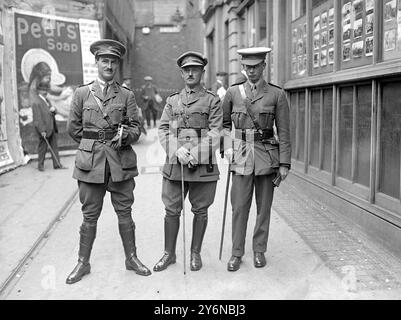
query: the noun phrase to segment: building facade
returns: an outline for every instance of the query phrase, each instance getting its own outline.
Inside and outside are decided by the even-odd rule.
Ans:
[[[401,0],[257,0],[227,1],[204,1],[203,16],[206,27],[206,49],[214,62],[209,68],[209,75],[222,66],[229,74],[229,83],[233,82],[241,68],[236,50],[248,46],[267,46],[273,49],[270,55],[270,65],[265,75],[266,80],[281,86],[286,90],[290,104],[292,149],[292,173],[290,181],[321,201],[335,208],[348,219],[385,244],[397,255],[401,255],[401,143]]]
[[[94,57],[89,51],[90,42],[103,38],[110,38],[118,40],[127,46],[127,55],[120,67],[118,77],[120,81],[131,74],[132,55],[135,32],[135,13],[133,0],[120,1],[100,0],[63,1],[35,0],[26,1],[8,0],[0,0],[0,48],[2,79],[0,90],[2,94],[0,140],[0,173],[26,163],[28,154],[30,158],[36,158],[37,136],[32,124],[32,113],[28,97],[28,82],[33,64],[43,61],[49,64],[52,70],[52,83],[58,92],[51,92],[49,98],[59,111],[56,117],[59,130],[58,143],[61,150],[75,148],[76,144],[66,132],[66,126],[72,94],[76,87],[93,80],[97,73],[94,64]]]
[[[203,33],[204,27],[200,12],[200,4],[199,0],[136,0],[136,20],[134,52],[134,56],[132,78],[133,89],[138,97],[138,103],[142,104],[139,94],[144,81],[144,76],[151,76],[160,93],[164,102],[166,97],[171,94],[182,89],[184,85],[181,75],[176,63],[177,57],[187,50],[204,52]],[[164,105],[162,102],[159,106],[160,113]]]

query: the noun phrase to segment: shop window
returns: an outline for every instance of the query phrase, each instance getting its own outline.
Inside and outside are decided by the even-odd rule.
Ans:
[[[292,155],[295,156],[296,154],[296,140],[297,120],[297,99],[298,93],[293,91],[290,95],[290,135],[291,139]]]
[[[333,91],[330,87],[330,89],[323,89],[323,119],[322,124],[323,128],[322,145],[322,168],[324,171],[331,172],[332,144],[332,123],[333,101]]]
[[[313,30],[313,41],[312,45],[313,49],[313,63],[312,74],[324,73],[333,71],[334,59],[334,29],[334,11],[333,0],[324,1],[315,1],[318,6],[312,8]]]
[[[292,21],[293,21],[301,17],[305,16],[306,12],[306,0],[293,0],[292,3]]]
[[[379,178],[379,191],[385,194],[398,199],[400,198],[400,174],[401,134],[401,83],[399,79],[396,81],[382,84],[381,97],[382,104],[381,107],[381,112],[380,145]]]
[[[303,92],[299,92],[298,97],[298,117],[297,121],[298,145],[298,149],[297,160],[304,162],[305,148],[305,110],[306,112],[305,103],[305,92],[301,91]]]
[[[375,0],[342,0],[341,13],[341,68],[347,68],[354,67],[373,63],[372,62],[373,50],[373,45],[374,17],[374,8]]]
[[[355,174],[354,181],[365,186],[369,187],[370,183],[370,163],[371,141],[371,126],[372,86],[370,85],[362,85],[357,87],[356,94],[356,141],[355,146],[356,144]]]
[[[345,178],[348,180],[352,180],[352,145],[353,123],[353,87],[341,87],[340,90],[340,99],[339,122],[338,145],[338,159],[337,174],[341,177]]]
[[[267,0],[259,0],[259,6],[258,10],[259,18],[259,43],[264,43],[266,40],[266,32],[267,12]]]
[[[306,9],[306,0],[292,0],[292,23],[291,27],[292,33],[291,58],[291,74],[293,78],[302,77],[307,75],[307,68],[308,64],[307,53],[307,32]]]
[[[256,46],[256,36],[255,17],[255,5],[253,4],[247,8],[247,28],[246,35],[247,33],[248,46],[251,47]]]
[[[396,58],[401,58],[401,0],[384,0],[383,3],[383,48],[382,46],[384,60]]]
[[[371,142],[371,120],[372,98],[372,89],[371,84],[364,84],[340,88],[339,130],[338,159],[338,163],[337,172],[339,176],[356,183],[369,187],[370,183],[370,164]]]
[[[309,164],[317,168],[320,168],[320,157],[319,153],[320,141],[320,125],[321,127],[320,118],[321,92],[321,90],[313,90],[311,93],[311,119],[310,126],[311,130],[310,135],[310,151]]]

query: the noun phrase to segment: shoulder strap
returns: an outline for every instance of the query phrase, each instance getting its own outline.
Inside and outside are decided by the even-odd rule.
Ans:
[[[257,120],[254,115],[250,109],[248,100],[245,93],[244,85],[240,83],[239,88],[240,92],[246,108],[247,112],[251,119],[256,129],[259,133],[262,133],[262,130]]]
[[[92,91],[92,84],[91,84],[87,87],[89,87],[89,92],[95,100],[99,109],[99,110],[103,116],[103,117],[109,125],[111,127],[113,127],[113,125],[110,121],[110,116],[109,118],[108,114],[103,112],[103,106],[101,102],[98,97],[95,96]]]
[[[181,116],[184,123],[187,128],[189,127],[188,122],[186,116],[187,116],[186,113],[185,106],[182,102],[181,95],[179,95],[178,98],[178,105],[181,110]]]

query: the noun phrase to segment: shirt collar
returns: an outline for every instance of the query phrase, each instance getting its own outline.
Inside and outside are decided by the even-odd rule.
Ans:
[[[97,78],[97,80],[102,88],[103,87],[107,84],[106,83],[106,81],[102,80],[99,78]],[[114,82],[114,80],[110,80],[112,81],[108,81],[107,83],[110,85],[112,85]]]
[[[256,83],[252,83],[252,82],[248,80],[248,82],[251,88],[256,85],[256,90],[258,90],[259,89],[261,84],[262,84],[263,80],[263,78],[260,78]]]
[[[201,91],[202,87],[200,86],[194,88],[190,88],[186,86],[185,89],[186,93],[188,94],[197,93]]]

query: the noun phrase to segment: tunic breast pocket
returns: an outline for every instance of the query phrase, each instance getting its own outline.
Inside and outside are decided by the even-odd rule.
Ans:
[[[275,117],[274,106],[265,106],[260,110],[259,117],[259,123],[262,129],[263,128],[270,128],[270,130],[273,126]]]
[[[118,124],[122,119],[123,110],[123,106],[121,105],[111,105],[107,107],[107,112],[113,124]]]
[[[234,124],[235,127],[238,128],[251,128],[252,126],[250,122],[249,121],[247,113],[245,110],[241,110],[238,109],[234,110],[233,110],[231,115],[231,119]]]
[[[207,112],[201,111],[193,111],[189,116],[188,120],[188,124],[190,128],[207,128],[208,126],[208,118],[209,114]]]
[[[94,124],[99,116],[98,113],[98,108],[97,106],[89,105],[84,105],[83,110],[83,116],[82,114],[83,124],[84,126],[88,124]]]

